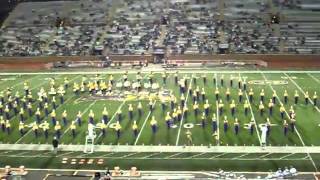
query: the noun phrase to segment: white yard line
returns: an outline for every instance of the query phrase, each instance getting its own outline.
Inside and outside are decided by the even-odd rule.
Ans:
[[[297,129],[296,126],[294,129],[300,140],[303,146],[306,146],[304,141],[303,141],[302,137],[300,133]],[[318,171],[317,167],[313,159],[310,154],[311,153],[307,153],[309,157],[309,159],[313,165],[316,171]],[[266,81],[268,80],[265,75],[264,72],[261,71],[261,74]],[[282,103],[282,102],[278,95],[276,93],[276,97],[278,101]],[[270,84],[268,84],[272,91],[275,91],[272,85]],[[288,118],[290,118],[290,117],[286,109],[285,108],[285,112]]]
[[[181,132],[182,127],[184,119],[184,114],[186,113],[183,113],[181,119],[178,132],[176,140],[176,146],[178,146]],[[190,94],[189,91],[191,87],[192,83],[192,78],[188,79],[190,80],[187,92],[187,95],[185,101],[184,106],[187,106],[187,103],[189,95]],[[183,106],[182,108],[184,108]]]
[[[74,153],[73,151],[71,152],[69,152],[63,153],[59,155],[56,156],[58,157],[62,157],[66,155],[68,155]]]
[[[287,155],[286,155],[279,158],[281,160],[286,158],[295,154],[296,153],[292,153]]]
[[[117,110],[115,112],[108,123],[107,122],[107,127],[109,127],[110,123],[113,121],[117,114],[117,113],[123,106],[126,102],[126,100],[124,100],[119,106]],[[102,135],[102,131],[97,138],[96,137],[95,142],[97,142],[97,141]]]
[[[248,153],[244,153],[246,154],[243,154],[239,156],[237,156],[233,158],[231,158],[232,160],[239,159],[240,161],[240,158],[248,155]]]
[[[290,73],[295,73],[299,74],[312,73],[316,74],[320,73],[320,71],[298,71],[294,70],[290,71],[271,70],[267,71],[255,70],[232,70],[234,71],[226,70],[181,70],[181,73],[201,73],[212,74],[216,73],[233,74],[239,72],[249,74],[258,74],[262,72],[270,74],[276,74],[285,72]],[[84,71],[73,71],[71,72],[66,71],[62,72],[1,72],[0,75],[51,75],[56,74],[69,75],[82,75]],[[111,74],[109,73],[116,74],[122,74],[126,71],[122,70],[117,71],[108,69],[109,70],[99,71],[87,71],[86,73],[87,75],[106,74]],[[168,73],[174,74],[177,70],[176,69],[170,70],[163,69],[159,70],[152,71],[152,72],[156,73],[160,73],[165,71]],[[128,70],[128,74],[136,74],[137,70]],[[143,73],[147,73],[151,71],[152,70],[148,70],[146,71],[141,72]]]
[[[90,110],[90,109],[97,101],[98,100],[94,100],[81,114],[82,117],[86,112]],[[70,130],[71,126],[69,126],[63,133],[60,138],[60,139]],[[78,120],[73,120],[75,122]]]
[[[127,158],[127,157],[135,155],[141,153],[139,152],[134,152],[136,153],[131,153],[120,157],[118,158],[124,159],[122,158]]]
[[[146,124],[152,112],[153,111],[149,111],[149,112],[146,118],[145,119],[143,124],[139,132],[139,134],[138,134],[136,139],[134,145],[137,145],[139,139]],[[156,101],[154,101],[153,105],[152,105],[153,107],[153,109],[156,103]]]
[[[163,153],[161,152],[155,152],[157,153],[153,153],[149,155],[142,157],[142,159],[149,159],[147,158]]]
[[[305,92],[301,87],[302,86],[300,86],[286,73],[283,74],[288,77],[291,82],[298,88],[301,93],[303,93],[303,95],[307,94]],[[313,106],[314,104],[314,103],[310,97],[308,99]],[[320,113],[320,109],[316,106],[315,105],[315,109]]]
[[[258,138],[260,145],[261,147],[262,145],[262,143],[260,135],[258,131],[259,126],[258,125],[256,121],[256,119],[252,109],[251,103],[248,96],[247,91],[245,91],[245,95],[247,100],[249,104],[250,112],[253,119],[254,120],[255,128]],[[242,78],[240,73],[239,72],[239,77],[242,82]]]
[[[263,158],[272,154],[273,153],[269,153],[265,154],[261,156],[259,156],[259,158]]]
[[[217,125],[217,138],[218,142],[217,145],[220,146],[220,130],[219,123],[220,125],[219,120],[219,115],[220,117],[219,113],[219,109],[218,104],[219,106],[218,100],[217,98],[216,103],[216,111]],[[215,74],[216,83],[215,84],[216,88],[218,88],[217,81],[217,74]]]
[[[307,73],[308,77],[309,76],[320,84],[320,80],[312,75],[311,73]]]
[[[189,157],[187,158],[190,159],[200,156],[204,154],[206,154],[206,152],[202,152],[204,153],[197,154]]]
[[[208,158],[211,159],[215,159],[216,158],[224,155],[228,153],[221,153],[221,154],[213,156],[214,157]]]
[[[172,155],[162,158],[164,159],[169,159],[184,153],[185,152],[180,152],[176,153]]]
[[[25,137],[30,133],[32,132],[32,129],[28,129],[30,130],[28,131],[15,142],[14,144],[17,144]],[[64,103],[65,104],[73,98],[75,96],[71,96],[71,97],[67,99]],[[77,77],[78,79],[78,76],[75,77],[68,82],[70,82],[74,81]],[[60,105],[56,108],[58,109],[63,106],[61,105]]]

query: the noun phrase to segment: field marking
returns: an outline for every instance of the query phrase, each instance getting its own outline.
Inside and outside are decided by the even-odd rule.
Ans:
[[[276,74],[285,72],[290,73],[295,73],[299,74],[312,73],[316,74],[320,73],[320,71],[308,71],[290,70],[286,71],[272,70],[265,70],[267,71],[259,70],[232,70],[234,71],[228,70],[205,70],[207,71],[201,70],[180,70],[181,73],[189,73],[212,74],[217,73],[232,74],[240,72],[242,73],[249,74],[258,74],[262,72],[270,74]],[[70,72],[66,71],[64,72],[0,72],[0,76],[3,75],[3,76],[8,75],[53,75],[57,74],[66,75],[83,75],[83,71],[76,71]],[[110,71],[110,69],[106,69],[108,70],[98,71],[87,71],[86,73],[87,75],[106,74],[122,74],[126,71],[122,70],[116,70]],[[151,71],[155,73],[161,73],[165,71],[170,74],[174,74],[177,70],[176,69],[170,70],[165,69],[161,70],[149,70],[141,71],[142,74],[151,72]],[[137,70],[130,70],[129,69],[128,74],[136,74]]]
[[[13,144],[17,144],[25,137],[30,133],[32,132],[32,128],[30,129],[22,136]],[[63,103],[65,104],[69,101],[74,97],[74,95],[70,97]],[[80,76],[78,75],[76,76],[72,79],[68,82],[71,82],[78,78]],[[60,105],[56,108],[58,109],[62,107],[63,105],[64,104]],[[45,119],[47,119],[46,117]]]
[[[178,146],[181,132],[182,126],[184,119],[184,114],[186,113],[183,113],[181,119],[178,132],[176,140],[176,146]],[[187,107],[187,102],[189,98],[189,93],[190,95],[189,91],[191,87],[192,83],[192,78],[190,78],[189,87],[188,85],[187,95],[185,100],[184,107],[182,107],[183,109],[186,105]]]
[[[139,132],[139,133],[135,141],[134,145],[137,145],[139,139],[146,124],[149,118],[152,113],[152,111],[149,111],[149,112],[146,118],[145,119],[140,131]],[[156,99],[152,105],[152,107],[153,109],[156,103]]]
[[[306,94],[305,91],[300,87],[302,86],[300,86],[295,82],[297,81],[295,81],[286,73],[283,74],[286,75],[289,79],[300,91],[302,93],[305,95]],[[313,106],[314,104],[314,103],[310,97],[308,97],[308,99]],[[314,106],[316,110],[320,113],[320,109],[316,106]]]
[[[198,154],[188,157],[189,158],[191,159],[202,155],[207,153],[205,152]]]
[[[247,91],[245,91],[245,95],[247,100],[248,101],[251,114],[252,117],[254,121],[255,127],[256,132],[257,134],[260,145],[261,147],[262,145],[262,143],[260,135],[258,131],[259,126],[257,124],[255,116],[252,109],[251,103],[248,96]],[[239,77],[242,82],[242,78],[240,73],[239,72]]]
[[[231,158],[232,160],[236,160],[234,159],[239,160],[241,159],[239,158],[246,156],[250,154],[247,153],[246,153],[242,154],[242,155]]]
[[[97,100],[95,100],[81,113],[81,117],[82,116],[97,102]],[[71,124],[63,133],[60,138],[60,139],[70,130],[71,126]],[[77,122],[77,119],[76,119],[74,120],[73,121],[73,122]]]
[[[163,159],[169,159],[173,157],[177,156],[184,153],[185,152],[180,152],[176,153],[172,155],[164,157]]]
[[[273,153],[269,153],[259,156],[259,158],[263,158],[272,154]]]
[[[142,157],[142,159],[146,159],[153,156],[161,154],[163,152],[155,152],[157,153],[153,153],[149,155]]]
[[[126,102],[126,100],[124,100],[119,106],[118,108],[113,115],[110,120],[107,124],[107,127],[109,127],[110,123],[113,121],[117,114],[117,113],[123,106]],[[101,131],[99,135],[95,140],[96,143],[98,139],[102,136],[102,132]]]
[[[12,86],[11,87],[11,88],[15,88],[15,87],[20,85],[24,83],[26,81],[30,81],[38,77],[40,75],[36,75],[36,76],[29,78],[26,79],[21,81],[22,82],[17,83]],[[4,81],[3,83],[5,83]],[[19,81],[20,81],[20,80],[19,79]]]
[[[320,84],[320,80],[312,75],[311,73],[307,73],[308,77],[309,76]]]
[[[286,155],[279,158],[281,160],[286,158],[295,154],[296,153],[292,153],[287,155]]]
[[[127,158],[127,157],[135,155],[140,153],[142,152],[135,152],[133,153],[129,153],[126,155],[119,157],[120,159]]]
[[[63,153],[59,155],[56,156],[59,157],[65,157],[63,156],[68,155],[74,153],[73,151],[69,152]]]
[[[306,146],[304,141],[303,141],[302,137],[296,127],[294,129],[299,138],[301,142],[304,147]],[[313,165],[316,171],[317,173],[318,171],[317,167],[313,159],[310,154],[311,153],[307,153],[309,157],[309,159]],[[264,72],[261,71],[261,73],[264,79],[267,80],[268,80],[265,75]],[[276,97],[278,101],[282,103],[282,102],[278,95],[276,93]],[[284,109],[287,117],[290,118],[290,117],[286,109]],[[275,91],[272,85],[270,84],[268,84],[270,88],[274,91]]]
[[[215,159],[216,158],[224,155],[228,153],[220,153],[222,154],[216,155],[215,156],[208,158],[211,159]]]
[[[220,129],[219,125],[220,127],[219,123],[220,125],[219,120],[220,116],[219,112],[219,108],[218,105],[219,107],[218,99],[216,99],[216,112],[217,116],[216,114],[217,122],[217,138],[218,142],[217,145],[220,146]],[[217,81],[217,74],[215,74],[216,83],[215,84],[216,88],[218,88]]]

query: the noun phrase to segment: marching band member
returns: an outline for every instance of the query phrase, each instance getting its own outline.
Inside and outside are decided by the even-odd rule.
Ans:
[[[103,136],[107,135],[106,134],[107,124],[103,123],[101,123],[100,127],[102,135]]]
[[[196,97],[197,101],[200,101],[200,90],[199,86],[197,86],[195,91],[196,93]]]
[[[284,125],[283,129],[284,127],[284,134],[286,137],[288,130],[288,124],[286,120],[284,120],[283,127]]]
[[[268,105],[269,109],[269,114],[271,117],[273,113],[273,109],[274,105],[273,99],[270,99],[270,101]]]
[[[179,105],[178,108],[176,112],[177,113],[178,121],[181,121],[182,117],[182,111]]]
[[[309,101],[309,94],[307,90],[305,93],[305,104],[308,105]]]
[[[152,118],[150,122],[150,123],[152,130],[153,134],[155,134],[157,130],[157,121],[156,121],[154,116],[152,116]]]
[[[64,80],[64,88],[67,89],[68,89],[69,83],[69,81],[67,77],[65,77]]]
[[[75,139],[76,133],[76,122],[74,121],[72,121],[70,127],[73,139],[74,137]]]
[[[37,122],[34,122],[32,125],[32,131],[33,131],[36,138],[38,137],[38,130],[39,128]]]
[[[25,126],[23,121],[20,121],[19,126],[20,137],[21,136],[23,136],[25,132],[24,131],[24,126]]]
[[[260,101],[259,108],[260,112],[260,116],[263,116],[264,110],[264,106],[263,101]]]
[[[193,108],[195,117],[197,117],[198,113],[199,106],[197,102],[197,101],[193,104]]]
[[[175,72],[174,76],[174,80],[176,85],[178,84],[178,72],[179,71]]]
[[[78,126],[80,126],[81,128],[82,122],[82,115],[81,111],[78,111],[77,115],[76,120],[78,124]]]
[[[90,124],[94,124],[94,119],[95,115],[93,111],[91,110],[93,109],[90,109],[89,114],[89,122]]]
[[[42,127],[44,134],[46,139],[48,139],[49,132],[48,134],[49,127],[49,123],[46,121],[45,121],[39,126]]]
[[[293,118],[290,119],[290,124],[292,133],[293,133],[295,128],[295,124],[296,120]]]
[[[28,81],[25,81],[24,83],[24,87],[25,95],[27,96],[29,93],[29,88]]]
[[[187,138],[188,145],[192,145],[192,134],[190,130],[187,130],[186,134]]]
[[[281,120],[282,119],[284,119],[285,109],[285,108],[281,102],[280,109]]]
[[[62,114],[62,118],[64,126],[68,125],[67,124],[67,112],[65,109]]]
[[[138,104],[138,108],[137,106],[138,110],[139,117],[143,116],[142,115],[143,110],[142,109],[142,105],[140,101]]]
[[[203,76],[202,74],[203,84],[206,85],[207,79],[206,74],[203,74]]]
[[[245,80],[244,79],[243,86],[243,90],[246,91],[247,89],[247,84]]]
[[[205,101],[206,98],[205,95],[206,94],[204,89],[203,87],[201,91],[202,101]]]
[[[172,114],[172,116],[173,122],[177,122],[177,115],[176,110],[175,108]]]
[[[234,79],[233,75],[230,75],[230,86],[232,89],[233,85],[233,79]]]
[[[106,108],[105,106],[102,112],[102,120],[103,124],[107,124],[109,120],[108,113],[107,109]]]
[[[133,108],[132,104],[129,104],[128,110],[129,112],[129,119],[132,120],[133,118]]]
[[[224,105],[221,99],[220,100],[218,104],[219,114],[221,115],[223,112]]]
[[[286,89],[284,92],[284,101],[286,105],[288,102],[288,93]]]
[[[217,101],[219,98],[219,89],[217,87],[215,90],[215,95]]]
[[[212,120],[212,128],[213,132],[216,132],[217,130],[217,120],[216,115],[217,114],[213,113]]]
[[[236,105],[233,99],[230,105],[231,113],[232,116],[236,115],[235,114],[235,109]]]
[[[246,101],[245,99],[244,108],[244,112],[246,117],[248,114],[249,106],[250,106],[247,99]]]
[[[254,118],[252,116],[252,118],[249,125],[249,129],[250,135],[253,135],[254,130],[255,126]]]
[[[296,89],[295,92],[294,96],[295,102],[296,106],[298,104],[299,96],[298,91]]]
[[[5,123],[7,134],[9,135],[11,131],[11,127],[10,120],[6,120],[6,125]]]
[[[241,89],[242,85],[242,80],[240,76],[239,75],[238,84],[238,89]]]
[[[230,99],[230,89],[228,87],[226,91],[226,96],[228,102]]]
[[[48,117],[49,113],[49,106],[47,102],[44,104],[44,106],[45,116]]]
[[[74,81],[73,87],[73,91],[75,95],[79,95],[80,89],[79,85],[75,82]]]
[[[242,90],[240,88],[238,92],[239,102],[241,103],[242,102],[243,94]]]
[[[314,106],[317,106],[317,92],[314,92],[313,98],[313,102]]]
[[[185,98],[184,94],[181,94],[180,100],[181,104],[180,106],[183,107],[185,103]]]
[[[223,88],[224,85],[224,75],[221,75],[220,79],[220,83]]]
[[[188,115],[188,108],[186,104],[185,104],[183,108],[183,114],[186,119],[187,119]]]
[[[204,111],[207,118],[209,116],[209,112],[210,104],[209,105],[208,99],[207,99],[204,105]]]
[[[237,118],[235,118],[234,126],[235,134],[238,135],[240,127],[239,123]]]
[[[272,99],[273,104],[276,104],[276,99],[277,95],[275,90],[273,90]]]
[[[264,102],[264,95],[265,97],[264,89],[262,89],[260,93],[260,101]]]
[[[166,72],[163,72],[162,74],[163,84],[166,84],[167,75]]]
[[[54,95],[52,98],[52,102],[51,100],[52,104],[52,106],[55,111],[56,107],[56,100]]]
[[[3,116],[0,116],[0,122],[2,131],[5,132],[5,125],[6,121],[4,120]]]
[[[205,127],[206,116],[204,112],[203,111],[201,118],[201,122],[202,128],[206,128]]]
[[[56,113],[54,109],[53,109],[50,115],[51,117],[51,121],[53,126],[55,126],[57,121],[56,120]]]
[[[133,133],[136,138],[138,135],[138,126],[136,122],[137,121],[134,121],[132,127]]]
[[[4,103],[0,102],[0,115],[3,115],[3,104]]]
[[[10,119],[10,113],[9,115],[10,110],[8,105],[6,105],[5,108],[4,113],[5,111],[5,117],[6,119]]]
[[[150,99],[149,104],[149,110],[152,112],[154,108],[153,106],[154,102],[153,103],[152,99]]]
[[[60,121],[57,121],[55,127],[54,125],[55,133],[57,138],[60,139],[61,133],[61,126],[59,122]]]
[[[267,118],[266,127],[267,125],[267,135],[268,137],[271,131],[271,123],[269,118]]]
[[[249,100],[251,104],[253,101],[254,93],[252,88],[250,88],[249,93]]]
[[[18,113],[18,105],[16,101],[13,103],[13,109],[16,116]]]
[[[64,102],[64,97],[63,97],[65,93],[64,87],[61,85],[60,87],[59,85],[58,91],[57,91],[59,95],[60,99],[60,104],[63,104]]]
[[[41,120],[41,115],[40,108],[37,108],[36,112],[35,113],[36,117],[36,121],[39,125]]]
[[[226,133],[228,129],[228,123],[227,116],[224,116],[224,132]]]
[[[172,110],[173,110],[175,106],[176,100],[176,99],[173,95],[170,100],[171,111]]]
[[[218,74],[214,74],[213,79],[213,85],[216,85],[217,81],[217,77],[216,79],[217,75]]]
[[[167,124],[167,128],[170,129],[172,119],[170,115],[170,112],[167,112],[167,114],[165,118],[166,124]]]
[[[119,139],[121,134],[121,128],[122,128],[119,121],[117,121],[115,128],[115,129],[117,136],[118,140]]]

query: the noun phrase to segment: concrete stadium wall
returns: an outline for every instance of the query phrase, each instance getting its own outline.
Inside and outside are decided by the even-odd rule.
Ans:
[[[227,60],[238,61],[262,61],[266,62],[269,68],[320,68],[320,55],[266,55],[262,54],[258,55],[245,54],[241,55],[237,54],[237,55],[228,54],[226,55],[187,55],[169,56],[167,60],[177,60],[187,62],[215,62]],[[21,69],[48,69],[52,66],[53,62],[62,61],[95,61],[99,60],[99,56],[46,56],[48,57],[41,56],[36,57],[0,57],[0,70]],[[127,62],[145,60],[149,62],[153,61],[153,55],[111,55],[109,58],[116,62]]]

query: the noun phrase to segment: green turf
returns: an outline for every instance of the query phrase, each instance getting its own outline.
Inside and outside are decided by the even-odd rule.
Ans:
[[[68,113],[68,125],[62,128],[61,144],[84,144],[87,127],[88,115],[90,110],[95,111],[95,124],[101,121],[103,108],[106,107],[109,113],[109,118],[113,117],[119,107],[122,112],[123,118],[121,122],[122,130],[121,136],[118,140],[113,129],[108,128],[106,136],[102,136],[97,129],[98,138],[95,144],[148,145],[184,145],[188,143],[186,135],[187,130],[182,126],[186,123],[192,123],[196,126],[191,129],[193,145],[218,145],[212,134],[211,120],[212,114],[217,112],[216,101],[214,91],[217,86],[220,91],[220,97],[224,100],[225,106],[223,114],[219,114],[219,134],[220,140],[219,145],[235,145],[260,146],[259,136],[256,131],[251,136],[248,130],[244,128],[244,124],[249,123],[252,115],[244,116],[243,103],[238,103],[238,90],[237,85],[239,76],[247,81],[248,89],[253,88],[254,92],[254,101],[251,105],[256,123],[261,124],[266,122],[268,116],[273,125],[267,144],[274,146],[303,146],[316,146],[320,146],[319,135],[320,113],[311,103],[304,105],[304,96],[300,89],[304,92],[308,91],[311,98],[314,92],[319,90],[320,80],[320,73],[296,73],[288,74],[292,79],[288,79],[284,73],[270,73],[266,72],[260,73],[217,73],[217,85],[212,81],[214,74],[205,74],[208,82],[204,84],[201,73],[193,74],[185,72],[179,74],[179,78],[197,76],[197,84],[194,84],[189,78],[188,83],[194,89],[198,86],[205,89],[206,96],[210,104],[210,112],[204,128],[200,126],[203,109],[203,101],[199,102],[200,112],[197,117],[193,114],[192,105],[192,96],[188,96],[187,105],[189,109],[188,116],[183,118],[181,122],[175,122],[176,128],[167,129],[164,119],[166,113],[170,108],[170,103],[166,103],[166,110],[162,112],[160,100],[156,101],[154,111],[149,113],[148,100],[141,100],[143,111],[141,118],[135,110],[132,121],[128,117],[128,107],[131,103],[136,110],[138,101],[90,100],[81,99],[89,96],[89,92],[76,96],[72,91],[73,82],[80,83],[83,75],[40,74],[36,75],[0,75],[0,90],[5,90],[9,87],[13,87],[12,95],[17,91],[23,94],[23,82],[28,80],[34,98],[41,87],[49,90],[50,86],[48,78],[55,78],[58,85],[62,83],[66,76],[70,81],[65,98],[66,103],[57,105],[57,119],[61,122],[61,113],[66,109]],[[289,92],[289,102],[285,107],[287,111],[293,103],[293,96],[296,89],[299,93],[300,97],[298,105],[293,105],[297,115],[297,131],[290,132],[284,137],[283,128],[283,121],[280,116],[278,99],[272,116],[269,116],[267,108],[269,100],[272,95],[272,88],[276,90],[277,94],[282,102],[284,90]],[[45,139],[41,130],[39,138],[35,138],[33,132],[28,129],[28,133],[21,137],[18,128],[19,118],[11,110],[11,134],[0,131],[0,142],[5,143],[51,143],[54,132],[52,125],[49,138]],[[259,163],[256,167],[252,164],[256,161],[246,160],[239,161],[236,154],[221,154],[220,158],[227,158],[222,163],[227,167],[233,167],[244,162],[244,169],[260,169],[265,165],[272,167],[291,164],[300,164],[293,160],[287,163],[282,160]],[[177,104],[180,104],[180,97],[179,88],[174,82],[174,74],[169,74],[166,85],[162,81],[161,73],[154,73],[154,81],[164,88],[172,91],[177,100]],[[210,160],[204,160],[217,155],[204,154],[197,156],[200,160],[183,160],[179,164],[192,164],[180,166],[189,169],[196,165],[198,169],[209,169],[204,165]],[[77,128],[77,136],[73,138],[69,129],[70,122],[75,119],[78,111],[83,112],[83,125]],[[230,87],[231,99],[235,100],[237,107],[235,118],[231,116],[229,105],[231,103],[226,101],[225,90]],[[266,111],[264,115],[260,116],[258,108],[260,90],[265,89],[265,103]],[[264,81],[264,77],[270,81],[287,80],[288,84],[283,85],[271,84],[255,85],[248,83],[253,80]],[[164,168],[167,164],[178,169],[176,160],[159,160],[159,166]],[[158,130],[156,134],[151,133],[150,120],[153,115],[158,122]],[[144,153],[133,154],[130,163],[141,163]],[[241,128],[239,134],[235,136],[233,124],[236,116],[239,120]],[[138,122],[139,134],[138,139],[134,136],[131,128],[134,120]],[[229,121],[229,128],[228,132],[223,132],[223,119],[225,115]],[[123,81],[122,74],[117,74],[113,77],[117,83]],[[157,156],[161,159],[170,156],[171,153],[155,155],[148,153],[152,157]],[[302,169],[314,170],[310,161],[305,160],[307,165]],[[25,120],[27,125],[35,120],[35,114]],[[176,158],[188,157],[197,154],[179,154]],[[315,160],[316,166],[320,167],[317,155],[311,155]],[[88,81],[94,81],[95,75],[86,75]],[[229,83],[231,75],[235,77],[233,88]],[[107,80],[110,75],[100,74],[101,79]],[[129,80],[135,80],[136,74],[129,74]],[[143,82],[147,82],[148,73],[141,75],[144,77]],[[250,159],[256,155],[249,154],[242,157]],[[224,87],[219,83],[222,76],[224,77]],[[210,164],[219,164],[219,160],[213,160]],[[116,115],[110,123],[114,123],[118,120]],[[51,123],[50,117],[43,117],[43,119]],[[110,159],[112,165],[116,164],[117,160]],[[25,163],[33,159],[22,158]],[[118,161],[125,165],[125,158]],[[34,103],[32,111],[36,111],[36,103]],[[232,157],[237,159],[233,165]],[[246,100],[245,91],[242,101]],[[278,157],[269,155],[264,158]],[[14,151],[7,155],[19,153]],[[294,159],[297,155],[287,157]],[[146,162],[144,166],[151,165]],[[9,156],[7,162],[11,162]],[[49,159],[43,158],[43,162]],[[104,152],[98,155],[103,156]],[[95,155],[87,155],[91,157]],[[211,167],[219,167],[217,165]]]

